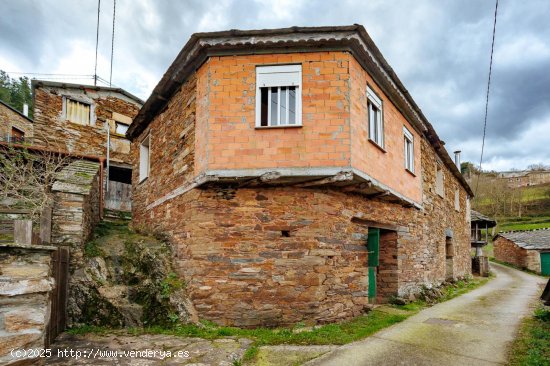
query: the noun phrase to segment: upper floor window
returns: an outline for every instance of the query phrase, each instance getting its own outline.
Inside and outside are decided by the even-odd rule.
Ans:
[[[149,176],[150,168],[150,135],[146,136],[140,144],[140,155],[139,176],[139,181],[141,182]]]
[[[414,173],[414,139],[412,133],[405,127],[403,127],[404,139],[404,158],[405,168],[412,173]]]
[[[129,127],[129,125],[121,122],[115,121],[115,132],[116,134],[125,135]]]
[[[455,191],[455,209],[456,211],[460,211],[460,195],[458,187]]]
[[[301,117],[301,107],[302,65],[282,65],[280,66],[260,66],[256,68],[256,127],[273,127],[300,126],[302,122]]]
[[[384,149],[384,135],[383,116],[382,101],[371,88],[367,84],[367,98],[368,110],[369,132],[369,139]]]
[[[66,103],[66,119],[72,122],[84,125],[89,125],[91,120],[91,105],[86,103],[67,98],[65,99]]]

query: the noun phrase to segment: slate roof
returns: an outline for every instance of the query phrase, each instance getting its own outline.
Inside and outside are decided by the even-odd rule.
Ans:
[[[496,220],[484,215],[477,211],[473,210],[471,210],[471,222],[487,223],[489,228],[496,226]]]
[[[499,233],[496,237],[500,236],[505,238],[513,242],[520,247],[525,249],[532,250],[550,250],[550,228],[546,229],[539,229],[528,231],[523,231],[505,232]]]
[[[32,89],[34,95],[34,89],[37,87],[42,87],[42,86],[58,88],[77,89],[89,89],[97,91],[108,91],[118,93],[127,97],[131,99],[141,106],[145,103],[143,100],[136,96],[121,88],[115,87],[100,86],[94,85],[79,84],[60,82],[51,81],[45,80],[32,79],[31,82]]]

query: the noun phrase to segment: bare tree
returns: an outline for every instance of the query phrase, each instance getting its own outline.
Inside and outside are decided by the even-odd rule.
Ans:
[[[70,162],[70,158],[62,154],[51,151],[10,145],[0,145],[0,204],[6,206],[28,210],[32,219],[36,222],[44,208],[52,204],[51,188],[57,173]]]

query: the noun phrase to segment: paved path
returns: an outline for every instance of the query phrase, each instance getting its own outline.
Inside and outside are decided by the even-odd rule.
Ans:
[[[424,310],[404,321],[361,341],[343,346],[305,365],[458,365],[493,365],[506,364],[508,349],[515,336],[522,318],[532,312],[530,306],[541,292],[540,284],[546,283],[542,278],[509,268],[490,263],[497,277],[482,287],[464,295]]]

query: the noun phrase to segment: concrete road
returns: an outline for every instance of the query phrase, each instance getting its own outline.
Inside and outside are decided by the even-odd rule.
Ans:
[[[522,318],[533,313],[530,305],[540,294],[542,290],[539,284],[546,283],[542,278],[496,264],[490,264],[497,277],[484,286],[464,295],[424,310],[402,322],[379,332],[367,339],[343,346],[317,359],[310,361],[305,365],[468,365],[501,365],[507,363],[507,353],[511,344],[515,337]]]

